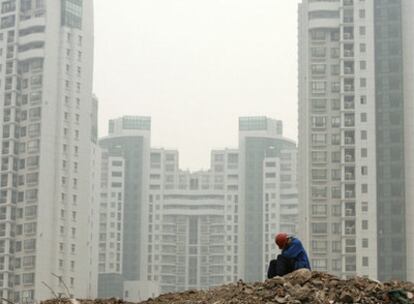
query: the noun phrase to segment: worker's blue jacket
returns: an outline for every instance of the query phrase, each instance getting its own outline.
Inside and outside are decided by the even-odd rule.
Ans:
[[[292,238],[290,243],[286,248],[282,250],[282,256],[286,258],[290,259],[294,261],[294,270],[297,270],[302,268],[306,268],[310,270],[311,270],[310,263],[306,252],[300,240],[295,238]]]

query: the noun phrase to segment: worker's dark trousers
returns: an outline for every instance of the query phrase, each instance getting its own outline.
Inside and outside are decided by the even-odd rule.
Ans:
[[[283,276],[289,273],[294,271],[294,261],[282,256],[283,255],[278,255],[277,259],[273,260],[271,260],[269,266],[268,271],[268,275],[267,275],[269,279],[274,277],[277,276]]]

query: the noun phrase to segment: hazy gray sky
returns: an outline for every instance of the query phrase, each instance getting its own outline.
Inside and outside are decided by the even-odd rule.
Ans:
[[[178,149],[180,153],[180,168],[195,170],[209,167],[211,149],[229,147],[233,148],[238,146],[238,116],[264,115],[284,120],[285,135],[296,140],[297,130],[297,0],[95,0],[95,69],[94,90],[100,101],[100,136],[107,135],[107,120],[124,115],[147,115],[152,117],[152,146]]]

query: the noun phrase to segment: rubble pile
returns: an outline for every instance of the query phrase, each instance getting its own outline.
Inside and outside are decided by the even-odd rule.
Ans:
[[[240,281],[236,284],[232,284],[216,288],[206,291],[189,291],[178,294],[169,294],[163,295],[156,299],[151,299],[141,304],[184,303],[207,303],[218,304],[231,303],[238,304],[263,303],[267,304],[274,303],[298,304],[303,303],[325,304],[336,303],[355,303],[366,304],[395,303],[413,303],[414,284],[410,283],[396,282],[389,282],[384,284],[364,278],[358,277],[347,280],[341,280],[334,276],[325,273],[315,272],[311,272],[304,269],[295,272],[284,277],[278,277],[268,280],[263,283],[247,284]]]
[[[354,303],[367,304],[401,304],[414,303],[414,283],[394,281],[383,283],[360,277],[356,277],[346,280],[342,280],[330,274],[318,272],[311,272],[305,269],[301,269],[284,277],[276,277],[272,279],[252,284],[248,284],[241,281],[236,283],[218,287],[204,291],[198,291],[192,290],[181,293],[168,293],[154,299],[150,299],[140,304],[176,304],[180,303],[193,304],[251,304],[261,303],[268,304],[273,303],[298,304],[303,303],[326,304]],[[81,304],[126,304],[120,300],[110,299],[111,300],[79,301]],[[73,302],[63,303],[59,304],[73,304]],[[58,304],[52,302],[42,304]]]

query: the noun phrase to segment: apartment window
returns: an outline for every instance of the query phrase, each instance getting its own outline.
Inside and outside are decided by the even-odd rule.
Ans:
[[[360,86],[361,88],[365,88],[366,86],[366,78],[361,78],[360,81]]]
[[[315,270],[322,271],[326,271],[327,269],[327,260],[325,259],[312,259],[312,265]]]
[[[312,127],[315,128],[326,128],[326,116],[313,116],[312,119]]]
[[[365,53],[366,51],[366,44],[365,43],[361,43],[360,46],[360,51],[361,53]]]
[[[338,48],[331,48],[331,58],[339,58],[340,56],[340,49]]]
[[[312,161],[315,162],[326,162],[327,160],[327,152],[319,151],[316,151],[312,152]]]
[[[340,180],[341,178],[341,169],[332,169],[331,172],[331,176],[332,180]]]
[[[364,175],[368,175],[368,167],[366,166],[362,166],[361,169],[361,174]]]
[[[368,248],[369,246],[369,240],[365,238],[363,239],[362,240],[362,248]]]
[[[341,216],[341,206],[339,205],[333,205],[331,208],[332,217],[333,216]]]
[[[368,193],[368,184],[362,184],[361,187],[361,192],[364,193]]]
[[[368,202],[362,202],[361,204],[361,208],[362,212],[368,212]]]
[[[334,145],[340,145],[341,139],[341,135],[339,134],[332,134],[331,140],[331,144]]]
[[[331,34],[331,41],[339,41],[340,39],[340,34],[339,30],[335,31],[332,31]],[[339,13],[338,16],[339,18]]]
[[[30,240],[25,240],[24,243],[24,250],[27,251],[31,251],[36,249],[36,240],[34,239],[28,239]]]
[[[326,34],[324,30],[314,30],[311,32],[311,36],[312,40],[325,40],[326,38]]]
[[[326,99],[312,99],[312,108],[314,112],[324,112],[326,111],[326,107],[327,103]]]
[[[333,260],[332,261],[332,270],[335,271],[342,271],[342,260],[340,259],[335,259]]]
[[[334,110],[340,110],[340,99],[332,99],[331,102],[331,109]]]
[[[327,207],[328,206],[319,204],[317,205],[312,205],[312,215],[315,216],[327,216]]]
[[[341,160],[341,152],[335,151],[336,152],[332,152],[331,155],[332,162],[337,163],[339,163]]]
[[[364,230],[368,230],[368,220],[362,220],[362,229]]]
[[[331,75],[339,75],[340,73],[340,65],[331,65]]]
[[[331,118],[331,126],[332,128],[336,128],[340,127],[340,121],[341,121],[339,116],[335,116]]]
[[[312,233],[318,234],[319,233],[327,233],[327,223],[312,223]]]
[[[367,113],[361,113],[360,116],[361,122],[367,122]]]
[[[367,131],[366,130],[362,130],[361,133],[361,140],[367,140]]]
[[[22,275],[22,283],[25,285],[29,285],[34,284],[35,280],[35,276],[34,273],[25,273],[23,274]]]
[[[319,198],[323,199],[327,197],[327,187],[321,186],[313,186],[311,190],[312,192],[312,197],[315,198]]]
[[[2,8],[1,12],[4,14],[14,11],[16,9],[16,5],[15,1],[6,1],[8,2],[3,2],[2,4]]]
[[[325,94],[326,92],[326,82],[322,81],[313,81],[312,83],[311,81],[312,93],[313,94]]]
[[[315,145],[326,145],[327,134],[312,134],[312,144]]]
[[[324,47],[315,47],[311,48],[311,51],[312,57],[325,57],[326,55],[326,48]]]
[[[360,61],[360,69],[362,70],[366,70],[366,61]]]
[[[332,223],[332,233],[335,234],[340,234],[341,232],[341,223]]]
[[[369,258],[367,257],[363,257],[362,260],[362,266],[364,267],[368,267],[369,265]]]
[[[341,188],[339,187],[334,186],[333,188],[332,186],[331,192],[331,196],[333,199],[337,199],[341,198]]]
[[[14,26],[15,24],[15,19],[16,21],[15,15],[11,15],[1,18],[1,26],[0,24],[1,29],[9,28]]]
[[[312,72],[312,74],[317,75],[322,75],[326,73],[326,65],[324,64],[312,64],[311,68]]]
[[[317,240],[312,240],[312,250],[315,251],[326,251],[328,246],[327,245],[327,241]]]
[[[331,92],[336,93],[340,92],[340,82],[332,82],[331,85]]]
[[[366,34],[366,30],[365,26],[360,26],[359,29],[359,34],[362,36]]]
[[[364,19],[365,17],[365,10],[364,9],[360,9],[359,12],[359,18]]]
[[[362,148],[361,151],[361,156],[362,158],[366,158],[367,156],[367,149],[366,148]]]
[[[342,251],[342,246],[341,241],[332,241],[332,251],[333,253],[337,253]]]

